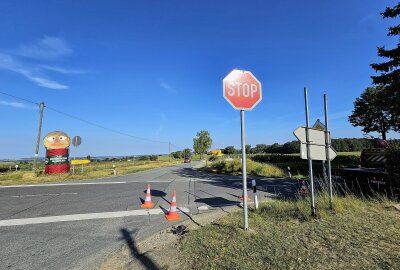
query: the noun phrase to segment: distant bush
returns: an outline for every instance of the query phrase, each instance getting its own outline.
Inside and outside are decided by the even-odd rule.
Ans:
[[[283,170],[273,165],[269,164],[264,164],[252,161],[253,160],[247,160],[246,165],[247,169],[247,173],[259,176],[272,177],[282,177],[286,175]],[[242,172],[242,165],[240,159],[236,159],[232,161],[224,161],[216,162],[211,165],[211,169],[213,169],[221,173],[234,174],[238,174]]]
[[[138,159],[138,160],[143,161],[156,161],[158,160],[158,156],[156,155],[142,155],[144,156],[140,156]]]

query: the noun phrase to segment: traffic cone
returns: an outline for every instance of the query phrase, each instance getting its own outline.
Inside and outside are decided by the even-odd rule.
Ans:
[[[141,208],[147,208],[149,209],[154,207],[154,205],[151,200],[150,185],[149,183],[148,185],[146,195],[145,201],[144,202],[141,206]]]
[[[172,201],[170,205],[170,209],[168,214],[166,215],[165,216],[166,219],[170,221],[177,220],[181,219],[180,218],[180,216],[177,212],[176,196],[176,192],[174,189]]]
[[[241,201],[243,201],[244,197],[242,192],[242,196],[240,198]],[[250,197],[248,195],[247,197],[247,201],[251,201]]]

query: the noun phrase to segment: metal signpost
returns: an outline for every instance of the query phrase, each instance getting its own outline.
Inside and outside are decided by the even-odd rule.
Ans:
[[[74,138],[73,136],[72,143],[75,148],[74,153],[74,161],[76,158],[76,151],[77,147],[81,144],[82,140],[80,136],[75,136]],[[75,174],[75,165],[73,162],[73,174]],[[82,170],[83,172],[83,168],[82,166]]]
[[[315,200],[314,191],[314,186],[313,171],[312,167],[311,150],[310,136],[309,125],[309,121],[308,100],[308,95],[307,88],[304,88],[305,107],[306,119],[306,127],[305,132],[307,152],[307,156],[309,168],[310,185],[311,191],[311,214],[312,216],[316,216]]]
[[[329,191],[330,201],[329,199],[330,207],[332,210],[333,192],[332,184],[331,167],[331,159],[335,158],[333,157],[332,157],[330,149],[332,149],[331,145],[331,141],[330,134],[328,128],[328,117],[327,100],[327,96],[328,95],[324,94],[324,104],[325,124],[325,128],[326,156],[328,171]]]
[[[332,148],[330,140],[330,134],[328,130],[328,122],[326,98],[326,94],[324,95],[325,115],[325,125],[321,124],[320,126],[315,126],[319,121],[314,125],[316,128],[309,128],[308,96],[307,88],[304,89],[306,120],[306,127],[299,127],[293,132],[296,138],[301,142],[300,149],[300,158],[308,160],[309,167],[309,171],[311,195],[311,213],[314,217],[316,215],[313,172],[312,165],[312,160],[316,160],[327,161],[328,165],[329,193],[330,191],[330,205],[332,208],[332,191],[331,168],[330,161],[334,159],[337,155],[336,151]],[[324,127],[323,131],[320,127]]]
[[[247,232],[248,228],[247,186],[246,163],[245,138],[244,112],[245,110],[250,111],[262,100],[262,91],[261,84],[250,71],[234,70],[223,79],[223,96],[232,106],[235,110],[240,110],[241,128],[242,165],[243,185],[243,194],[244,224],[244,228]]]

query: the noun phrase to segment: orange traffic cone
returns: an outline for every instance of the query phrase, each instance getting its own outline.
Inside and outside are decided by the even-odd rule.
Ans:
[[[240,198],[241,201],[243,201],[244,197],[242,192],[242,196]],[[247,201],[251,201],[250,197],[248,195],[247,197]]]
[[[146,195],[145,201],[144,202],[141,206],[141,208],[147,208],[149,209],[154,207],[154,205],[151,200],[150,185],[149,183],[148,185]]]
[[[176,196],[176,192],[174,189],[172,201],[170,205],[170,209],[168,214],[166,215],[165,216],[167,220],[171,221],[175,220],[179,220],[180,219],[180,215],[177,212]]]

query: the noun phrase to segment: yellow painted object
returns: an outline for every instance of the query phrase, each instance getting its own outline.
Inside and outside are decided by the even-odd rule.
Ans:
[[[219,150],[212,150],[211,152],[213,156],[215,156],[219,157],[223,156],[222,151],[218,149]]]
[[[88,160],[71,160],[71,165],[83,165],[88,164],[92,161]]]

